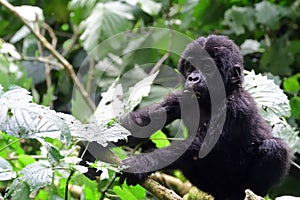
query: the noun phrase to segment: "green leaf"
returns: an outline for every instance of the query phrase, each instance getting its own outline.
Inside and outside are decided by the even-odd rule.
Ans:
[[[262,1],[262,2],[255,4],[256,14],[256,18],[257,22],[262,24],[273,30],[278,29],[280,23],[279,22],[280,18],[279,17],[279,13],[278,6],[267,1]]]
[[[296,118],[296,119],[300,119],[300,97],[296,96],[298,97],[293,97],[290,99],[290,103],[292,116]]]
[[[300,53],[300,40],[291,40],[290,42],[289,40],[289,44],[288,48],[289,52],[296,54],[294,53]]]
[[[288,51],[287,39],[284,36],[273,41],[272,45],[266,49],[262,56],[260,60],[260,64],[263,70],[278,75],[289,75],[291,74],[291,70],[290,66],[293,62],[294,59],[292,54]]]
[[[299,92],[300,88],[300,82],[299,84],[300,77],[300,73],[297,74],[284,80],[283,85],[285,91],[293,94],[297,94]]]
[[[233,6],[233,7],[225,12],[224,20],[223,24],[229,26],[229,27],[234,33],[238,35],[243,34],[247,31],[245,30],[254,31],[256,27],[255,14],[254,9],[250,7],[239,7]]]
[[[23,154],[22,154],[18,156],[18,160],[24,165],[22,166],[26,166],[35,162],[37,161],[29,155]]]
[[[0,157],[0,181],[4,181],[16,178],[16,174],[13,170],[12,167],[9,162],[4,159],[5,158]]]
[[[132,20],[134,17],[130,11],[131,7],[123,3],[115,1],[116,2],[97,3],[95,7],[87,19],[80,24],[80,28],[84,31],[80,38],[83,42],[83,46],[89,53],[93,49],[102,41],[123,31],[128,30],[132,27],[132,23],[128,20]]]
[[[73,0],[69,3],[68,7],[71,12],[70,16],[71,18],[71,20],[74,24],[79,25],[82,20],[89,16],[89,15],[92,11],[97,1],[98,0]]]
[[[15,200],[21,200],[19,199],[26,200],[31,200],[30,195],[30,187],[25,182],[15,181],[8,187],[8,192],[5,193],[5,199],[11,195],[11,198],[8,199]],[[17,180],[19,179],[14,179]],[[16,184],[17,183],[19,184]]]
[[[49,145],[47,145],[47,149],[48,153],[47,155],[50,163],[58,163],[61,159],[65,158],[60,154],[59,148],[58,150],[56,147]]]
[[[124,183],[122,186],[123,187],[118,186],[114,186],[113,189],[116,194],[123,200],[134,200],[145,199],[146,195],[146,190],[139,185],[135,186],[128,186],[128,185]]]
[[[155,143],[157,148],[162,148],[170,145],[170,143],[166,135],[160,130],[151,135],[150,139],[151,139],[153,143]]]
[[[54,93],[55,87],[52,85],[49,89],[48,87],[46,94],[43,95],[42,104],[43,105],[48,106],[53,102],[54,98]]]
[[[139,200],[126,188],[122,188],[119,186],[115,186],[114,185],[113,190],[122,200]]]

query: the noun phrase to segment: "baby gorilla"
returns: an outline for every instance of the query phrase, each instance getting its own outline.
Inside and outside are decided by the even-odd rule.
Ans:
[[[212,35],[207,37],[201,37],[187,46],[179,62],[179,69],[186,80],[184,90],[168,96],[161,103],[133,112],[121,120],[121,124],[131,131],[134,136],[139,137],[143,134],[150,134],[177,119],[182,118],[189,132],[189,136],[185,140],[174,142],[169,146],[161,149],[157,149],[152,152],[133,156],[123,160],[122,164],[127,166],[120,178],[122,184],[126,178],[128,185],[135,185],[146,178],[149,174],[159,169],[180,169],[191,183],[200,189],[211,194],[217,199],[242,200],[245,196],[244,189],[250,189],[255,193],[261,196],[266,195],[269,189],[275,184],[287,173],[290,163],[290,149],[283,140],[272,136],[272,130],[259,114],[253,98],[242,88],[243,74],[243,59],[236,45],[225,36]],[[221,79],[221,84],[217,82]]]

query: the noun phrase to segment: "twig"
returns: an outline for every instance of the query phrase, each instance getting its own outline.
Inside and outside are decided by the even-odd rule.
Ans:
[[[47,39],[40,34],[31,27],[27,20],[24,19],[16,10],[14,6],[5,0],[0,0],[0,4],[1,4],[8,9],[20,20],[25,24],[46,49],[50,51],[53,56],[60,62],[61,62],[67,72],[74,83],[76,87],[79,91],[90,108],[91,110],[95,110],[95,106],[82,84],[80,82],[76,75],[75,71],[73,69],[72,65],[55,49],[52,46],[47,40]]]
[[[52,66],[56,66],[60,68],[60,69],[64,69],[64,65],[63,67],[60,63],[53,61],[52,61],[46,58],[42,57],[29,57],[23,56],[22,59],[24,61],[28,61],[39,62],[47,64]]]
[[[71,40],[71,44],[63,51],[61,55],[65,57],[65,56],[69,54],[69,53],[72,49],[76,43],[79,33],[78,33],[79,31],[77,26],[74,26],[74,32],[70,40]]]
[[[67,179],[65,189],[65,200],[68,200],[69,187],[69,183],[72,177],[75,172],[75,170],[71,170],[71,172]]]
[[[56,48],[57,42],[58,40],[55,34],[53,29],[46,23],[42,23],[42,27],[48,32],[52,40],[51,45],[52,43],[53,48]]]
[[[101,192],[102,193],[101,196],[99,200],[104,200],[106,192],[107,192],[110,187],[111,187],[115,180],[117,176],[116,177],[116,173],[114,176],[109,182],[106,186]]]
[[[38,155],[30,155],[31,158],[38,159],[47,159],[47,157],[46,156]],[[19,156],[10,156],[6,159],[9,160],[17,160],[21,157]]]
[[[94,79],[95,67],[95,62],[93,58],[90,58],[89,70],[87,78],[86,88],[87,92],[91,92],[92,88],[92,83]]]

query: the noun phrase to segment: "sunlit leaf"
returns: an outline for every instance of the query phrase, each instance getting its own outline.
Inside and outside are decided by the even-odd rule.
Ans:
[[[0,181],[4,181],[16,178],[16,174],[13,170],[12,167],[9,162],[4,159],[1,156],[0,158]]]
[[[255,75],[254,70],[250,72],[246,71],[245,81],[244,85],[245,89],[249,92],[254,99],[257,105],[259,112],[262,116],[273,128],[272,132],[274,136],[283,138],[287,141],[294,152],[298,152],[299,150],[300,138],[297,136],[298,132],[287,123],[284,117],[289,117],[291,111],[288,98],[275,82],[260,74]]]
[[[154,144],[155,142],[155,144],[157,148],[162,148],[170,145],[170,143],[166,135],[160,130],[151,135],[150,139],[151,139]]]
[[[129,96],[127,105],[126,110],[129,111],[133,110],[141,101],[143,97],[147,97],[150,92],[152,83],[158,74],[159,72],[158,70],[157,72],[145,78],[137,83],[131,88],[129,90]]]

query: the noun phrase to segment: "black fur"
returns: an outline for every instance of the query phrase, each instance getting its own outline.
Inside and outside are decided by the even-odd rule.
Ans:
[[[264,196],[273,185],[279,182],[282,177],[286,174],[290,163],[289,148],[283,140],[273,137],[269,126],[258,113],[254,100],[241,86],[243,79],[243,59],[236,45],[225,36],[212,35],[205,38],[201,37],[188,45],[178,65],[180,71],[186,79],[185,90],[166,97],[164,101],[159,104],[133,112],[126,118],[122,119],[121,123],[135,135],[143,134],[148,135],[177,119],[182,118],[189,130],[196,122],[197,128],[195,137],[189,136],[186,140],[172,143],[169,147],[158,149],[152,152],[130,157],[124,160],[123,164],[130,167],[122,175],[120,179],[121,184],[126,178],[129,185],[135,185],[146,178],[150,173],[158,169],[163,165],[167,168],[175,168],[180,169],[193,185],[211,194],[217,199],[244,199],[244,189],[250,189],[258,195]],[[225,97],[219,100],[218,108],[220,112],[226,108],[226,119],[219,138],[211,151],[204,158],[199,158],[199,151],[205,144],[205,139],[209,125],[217,126],[218,122],[213,121],[211,106],[210,92],[207,86],[208,79],[218,73],[221,75],[225,90]],[[197,107],[181,107],[196,99]],[[207,51],[213,60],[208,60],[207,55],[203,61],[202,57]],[[217,66],[217,70],[210,68],[212,62]],[[216,85],[213,89],[218,92],[222,90]],[[201,53],[198,49],[199,45],[206,51]],[[179,158],[170,163],[165,162],[177,157]],[[207,66],[202,62],[209,62]],[[188,149],[182,153],[182,149]]]

